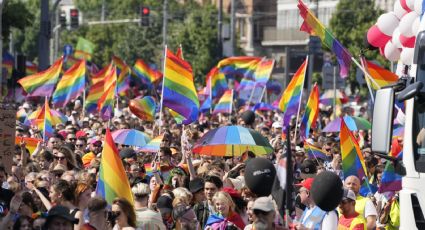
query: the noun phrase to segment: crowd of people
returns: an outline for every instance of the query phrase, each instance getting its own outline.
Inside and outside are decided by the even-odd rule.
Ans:
[[[257,112],[254,121],[249,121],[240,113],[233,116],[201,116],[198,122],[185,126],[178,125],[169,114],[165,113],[160,122],[146,122],[133,115],[129,110],[125,101],[121,101],[111,122],[103,121],[96,115],[83,114],[81,102],[77,101],[64,108],[56,108],[68,116],[68,122],[55,125],[55,133],[46,143],[40,142],[30,155],[24,140],[16,146],[11,171],[0,165],[0,229],[126,229],[160,230],[167,229],[207,229],[211,230],[238,229],[242,230],[279,229],[398,229],[399,221],[398,196],[396,191],[360,196],[362,179],[355,176],[344,177],[338,133],[322,133],[320,128],[330,121],[331,112],[323,111],[319,115],[317,128],[313,129],[310,138],[305,142],[320,148],[328,154],[327,159],[309,158],[300,139],[292,145],[294,190],[293,199],[295,208],[284,216],[272,196],[259,197],[245,184],[245,167],[254,157],[266,157],[278,167],[280,161],[285,159],[288,151],[282,138],[282,120],[278,111]],[[140,152],[138,148],[116,144],[127,174],[134,200],[130,201],[117,196],[110,205],[96,191],[97,181],[106,127],[112,130],[125,129],[134,129],[142,131],[152,137],[163,134],[160,150],[156,153]],[[263,156],[258,156],[252,152],[245,152],[243,156],[227,157],[211,157],[192,153],[191,146],[204,134],[212,129],[229,124],[253,128],[267,138],[274,149],[273,153]],[[343,180],[344,188],[343,198],[335,210],[327,212],[318,207],[312,198],[312,186],[316,175],[324,171],[334,172]],[[369,174],[370,184],[379,186],[386,161],[372,154],[370,147],[370,133],[362,130],[354,133],[359,142]],[[25,126],[17,121],[16,136],[39,138],[41,134],[36,126]],[[26,102],[19,107],[29,114],[43,103]],[[355,115],[367,117],[366,107]],[[291,133],[294,134],[295,118],[291,124]],[[352,115],[354,111],[349,108],[343,111]],[[151,171],[147,169],[147,165],[151,166]]]

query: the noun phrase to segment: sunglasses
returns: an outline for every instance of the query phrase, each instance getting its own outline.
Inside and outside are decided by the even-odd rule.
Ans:
[[[79,145],[76,145],[76,147],[83,147],[85,145],[81,144],[77,144]]]
[[[74,138],[69,138],[68,140],[72,141],[76,141],[78,139]]]
[[[55,159],[58,160],[63,160],[67,158],[63,157],[55,156]]]

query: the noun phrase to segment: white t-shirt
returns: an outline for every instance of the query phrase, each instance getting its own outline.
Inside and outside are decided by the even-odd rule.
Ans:
[[[320,229],[333,230],[337,230],[338,226],[338,216],[336,211],[329,211],[331,212],[327,212],[327,213],[322,221]],[[306,212],[303,219],[300,220],[301,223],[304,222],[306,218],[308,218],[313,210],[313,208],[309,208]],[[306,226],[304,227],[310,228],[313,226]]]
[[[373,216],[377,217],[378,216],[376,208],[373,203],[370,199],[367,199],[366,203],[365,204],[364,213],[364,217],[367,218],[369,216]]]

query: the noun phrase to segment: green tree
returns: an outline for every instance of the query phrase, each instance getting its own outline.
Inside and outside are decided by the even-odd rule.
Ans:
[[[383,13],[381,9],[375,8],[375,0],[340,0],[334,13],[330,21],[330,28],[335,37],[348,49],[353,56],[357,59],[362,51],[368,59],[379,59],[382,64],[383,59],[379,56],[379,52],[373,51],[366,51],[364,47],[364,39],[368,29],[375,23],[379,15]],[[353,63],[350,70],[349,82],[353,87],[358,86],[355,76],[356,67]],[[362,94],[366,93],[364,90]]]

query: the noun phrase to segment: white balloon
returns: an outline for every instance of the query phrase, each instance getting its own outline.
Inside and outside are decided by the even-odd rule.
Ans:
[[[381,15],[378,19],[376,24],[380,31],[386,35],[391,36],[394,30],[398,25],[399,27],[399,22],[400,22],[398,18],[395,14],[394,12],[389,12]]]
[[[412,26],[413,22],[420,16],[414,11],[412,11],[402,17],[399,24],[399,28],[400,32],[403,36],[410,37],[414,36],[415,34],[412,30]]]
[[[401,60],[403,64],[407,65],[411,65],[413,62],[414,48],[403,48],[403,49],[400,55],[400,60]]]
[[[412,25],[412,31],[415,36],[416,36],[419,31],[420,21],[420,17],[417,17],[414,21]]]
[[[390,61],[397,61],[400,57],[400,55],[401,51],[390,41],[386,44],[384,51],[385,57]]]
[[[400,1],[396,0],[395,0],[394,5],[394,10],[393,10],[397,17],[400,19],[407,13],[407,11],[403,9],[403,8],[400,3]]]
[[[414,3],[414,11],[419,15],[423,14],[422,13],[422,4],[423,0],[415,0]]]
[[[396,47],[401,49],[402,48],[403,48],[401,43],[399,39],[400,35],[400,32],[398,26],[394,31],[392,36],[392,40],[391,40],[393,45],[397,46]]]
[[[415,0],[406,0],[406,4],[409,9],[413,11],[414,10]]]

